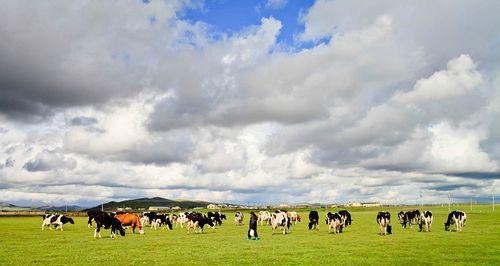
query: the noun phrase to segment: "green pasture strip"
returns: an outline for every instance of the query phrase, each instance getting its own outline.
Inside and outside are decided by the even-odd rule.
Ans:
[[[448,206],[349,208],[353,217],[353,223],[341,234],[336,235],[330,234],[324,221],[325,209],[317,209],[320,213],[320,230],[311,231],[307,230],[308,209],[297,210],[304,220],[293,226],[289,235],[276,234],[272,235],[270,226],[259,226],[258,230],[261,241],[246,241],[246,235],[248,228],[249,211],[245,210],[244,226],[234,226],[234,212],[225,212],[228,218],[221,227],[214,229],[207,228],[204,234],[188,234],[186,229],[175,228],[171,231],[162,229],[156,231],[146,226],[145,235],[131,234],[129,229],[126,236],[115,239],[109,239],[109,230],[102,230],[103,239],[93,239],[93,229],[87,228],[86,217],[75,217],[76,225],[66,224],[64,232],[51,230],[41,230],[42,217],[0,217],[0,265],[29,265],[33,264],[54,265],[234,265],[261,265],[265,264],[296,265],[372,265],[381,263],[385,265],[406,265],[417,263],[424,265],[500,265],[500,212],[492,212],[490,205],[475,205],[472,213],[466,205],[452,207],[467,212],[467,222],[462,232],[444,232],[444,223],[448,213]],[[430,233],[418,232],[418,228],[404,229],[397,223],[397,211],[410,209],[431,210],[435,217]],[[392,217],[393,235],[380,236],[375,214],[382,210],[390,210]],[[328,209],[335,212],[340,209]]]

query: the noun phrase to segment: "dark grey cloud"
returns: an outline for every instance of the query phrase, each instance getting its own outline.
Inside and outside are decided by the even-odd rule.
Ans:
[[[65,156],[55,151],[45,150],[36,155],[35,158],[25,163],[24,168],[25,169],[30,172],[47,171],[58,169],[74,169],[77,163],[75,159]]]
[[[69,122],[70,125],[75,126],[89,126],[97,123],[99,121],[95,118],[93,117],[89,117],[81,116],[80,117],[76,117],[72,118]]]
[[[439,173],[449,176],[462,177],[472,179],[489,180],[500,179],[500,172],[460,172],[456,173]]]

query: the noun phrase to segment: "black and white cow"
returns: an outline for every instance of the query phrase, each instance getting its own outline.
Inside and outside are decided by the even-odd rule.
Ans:
[[[337,213],[332,213],[330,212],[327,214],[329,223],[328,227],[329,229],[329,233],[332,233],[332,230],[334,234],[341,233],[344,226],[344,224],[342,220],[342,217]]]
[[[211,211],[207,213],[208,218],[212,219],[212,220],[215,224],[216,225],[222,225],[222,220],[226,220],[226,215],[220,212],[213,212]]]
[[[93,219],[96,223],[96,228],[94,232],[94,240],[98,234],[99,238],[101,238],[101,236],[100,232],[101,228],[107,229],[111,228],[111,232],[110,237],[112,238],[116,237],[116,231],[120,231],[119,232],[121,236],[125,236],[125,231],[120,221],[112,215],[105,212],[100,211],[96,211],[93,215]]]
[[[169,215],[165,214],[157,214],[155,213],[154,215],[150,215],[149,218],[151,222],[152,228],[154,228],[156,230],[163,225],[166,225],[171,231],[173,228],[173,226]]]
[[[377,215],[377,223],[379,224],[380,228],[380,234],[383,235],[392,234],[392,228],[390,224],[390,220],[391,216],[389,212],[379,212]]]
[[[282,230],[283,234],[288,234],[290,229],[291,224],[291,220],[288,216],[286,211],[280,211],[278,210],[271,214],[271,218],[272,234],[274,234],[276,229],[278,229]]]
[[[214,228],[215,225],[213,221],[205,215],[199,213],[193,212],[195,213],[190,213],[187,215],[188,223],[187,222],[188,234],[192,228],[196,234],[196,229],[199,228],[198,234],[199,233],[203,233],[203,229],[205,225],[209,225],[210,227]]]
[[[427,210],[425,211],[424,211],[420,217],[419,224],[419,231],[421,232],[425,229],[426,233],[430,231],[433,219],[432,212],[431,212]]]
[[[341,216],[342,220],[343,224],[344,222],[344,227],[346,227],[352,224],[352,218],[350,212],[347,210],[341,210],[337,213]]]
[[[445,225],[445,230],[447,231],[451,231],[450,225],[455,224],[456,226],[456,231],[459,232],[463,230],[461,229],[465,226],[466,220],[466,213],[462,211],[456,211],[456,210],[449,213],[448,218],[444,225]]]
[[[43,231],[45,227],[48,227],[51,231],[51,229],[50,225],[54,225],[54,229],[57,230],[59,227],[61,231],[65,231],[63,229],[63,225],[67,223],[74,224],[74,220],[63,215],[53,214],[45,214],[47,215],[43,215],[42,229]]]
[[[261,226],[265,224],[266,225],[270,225],[271,223],[271,213],[268,211],[260,211],[258,217],[258,221],[260,221],[260,224]]]
[[[309,216],[309,226],[308,224],[309,230],[314,229],[320,230],[319,229],[319,215],[317,211],[313,210],[314,211],[310,211]]]
[[[404,213],[404,214],[401,219],[400,217],[402,212],[399,212],[398,215],[398,219],[399,219],[401,223],[403,228],[407,228],[407,224],[411,229],[413,226],[413,225],[417,225],[419,222],[421,214],[419,210],[411,210],[413,211],[408,211]]]
[[[235,225],[239,226],[243,225],[243,220],[244,216],[242,212],[238,211],[235,214]]]
[[[88,218],[88,228],[91,228],[92,226],[92,221],[94,221],[94,216],[102,211],[89,211],[87,212]]]

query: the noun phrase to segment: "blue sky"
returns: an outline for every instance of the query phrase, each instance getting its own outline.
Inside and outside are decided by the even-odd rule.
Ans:
[[[282,28],[278,37],[278,42],[289,47],[295,46],[299,48],[307,44],[299,43],[295,41],[294,37],[304,30],[304,26],[300,21],[301,14],[309,9],[313,4],[314,0],[289,1],[285,1],[283,5],[275,8],[266,6],[267,1],[259,0],[243,0],[239,1],[221,0],[205,1],[202,8],[188,9],[180,17],[191,22],[195,22],[200,21],[211,25],[214,32],[226,33],[230,35],[236,33],[249,26],[258,25],[263,17],[273,17],[282,22]]]

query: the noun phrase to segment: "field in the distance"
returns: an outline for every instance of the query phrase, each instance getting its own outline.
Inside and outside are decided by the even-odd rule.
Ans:
[[[93,239],[93,229],[87,229],[86,218],[78,217],[75,225],[67,224],[64,232],[49,230],[41,231],[41,217],[0,217],[1,234],[0,239],[0,265],[42,264],[47,265],[85,264],[102,265],[188,265],[261,264],[346,265],[372,265],[381,263],[385,265],[436,264],[436,265],[465,264],[500,265],[500,210],[492,213],[491,206],[479,205],[471,212],[468,206],[452,208],[464,210],[467,214],[467,223],[462,232],[446,232],[443,225],[448,213],[447,207],[418,207],[422,210],[429,209],[434,213],[434,221],[431,233],[420,233],[416,227],[412,229],[404,229],[397,223],[397,213],[401,208],[397,207],[385,208],[349,208],[353,216],[353,224],[342,233],[337,235],[329,234],[323,219],[325,212],[320,210],[321,223],[318,231],[307,231],[307,222],[308,210],[298,210],[304,220],[293,226],[289,235],[271,234],[271,228],[267,226],[259,227],[260,241],[246,241],[249,214],[245,212],[245,226],[239,227],[234,225],[232,212],[226,212],[229,218],[222,226],[215,229],[207,229],[205,234],[187,234],[186,229],[162,230],[155,231],[147,227],[144,235],[132,234],[127,229],[127,236],[110,239],[108,230],[102,231],[103,239]],[[377,211],[389,209],[392,215],[393,235],[381,236],[375,218]],[[405,210],[413,209],[407,206]]]

